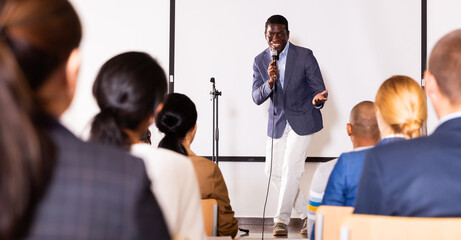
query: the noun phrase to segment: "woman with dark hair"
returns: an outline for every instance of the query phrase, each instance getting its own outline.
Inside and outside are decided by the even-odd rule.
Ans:
[[[218,201],[218,228],[217,230],[218,236],[230,236],[234,238],[238,231],[238,222],[234,215],[228,195],[227,187],[221,172],[218,166],[209,160],[198,156],[189,148],[195,136],[197,128],[197,113],[195,105],[186,95],[175,93],[170,93],[167,98],[162,109],[157,117],[156,124],[159,130],[165,134],[164,138],[159,142],[159,147],[169,149],[177,152],[189,157],[192,161],[198,178],[202,199],[214,198]]]
[[[79,46],[82,34],[80,21],[74,9],[67,0],[3,0],[0,5],[0,108],[2,112],[0,119],[0,239],[130,239],[153,238],[168,239],[169,235],[160,210],[149,188],[149,183],[142,161],[120,151],[82,142],[58,122],[58,118],[69,106],[73,98],[80,61]]]
[[[147,173],[152,182],[151,190],[158,200],[164,215],[172,237],[192,239],[205,239],[198,183],[192,165],[188,159],[172,151],[156,148],[139,140],[153,122],[155,114],[160,108],[165,95],[167,84],[166,78],[163,70],[154,59],[144,52],[126,52],[109,59],[100,69],[93,86],[93,94],[101,111],[95,117],[91,126],[90,139],[107,145],[116,146],[128,150],[134,155],[143,159],[146,167]]]

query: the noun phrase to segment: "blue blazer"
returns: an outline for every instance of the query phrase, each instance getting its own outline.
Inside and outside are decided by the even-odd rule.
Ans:
[[[329,178],[328,184],[327,184],[322,202],[322,205],[345,206],[354,206],[355,204],[357,189],[361,174],[366,152],[370,149],[365,149],[360,151],[355,151],[341,154]],[[380,146],[392,142],[401,141],[405,138],[397,138],[389,138],[381,140],[376,146]]]
[[[357,191],[358,186],[362,171],[365,155],[371,149],[364,149],[364,150],[345,153],[341,154],[329,178],[322,201],[322,205],[343,206],[354,206],[356,201]],[[380,146],[385,144],[404,140],[404,138],[394,137],[396,138],[387,138],[380,141],[376,146]],[[311,235],[311,239],[315,239],[315,226]]]
[[[357,184],[359,180],[363,164],[365,153],[368,149],[367,150],[357,151],[345,153],[341,154],[329,178],[322,201],[322,205],[343,206],[354,206],[356,194]]]
[[[280,81],[276,81],[276,91],[274,94],[268,83],[269,77],[267,71],[269,64],[272,60],[269,47],[254,58],[253,69],[253,82],[252,93],[253,101],[259,105],[266,101],[269,97],[271,100],[269,111],[268,129],[267,134],[271,138],[273,127],[273,110],[275,107],[275,128],[274,137],[279,138],[281,137],[288,121],[292,129],[299,135],[307,135],[317,132],[323,128],[322,117],[319,109],[315,108],[312,103],[313,97],[317,94],[325,90],[324,84],[318,64],[311,50],[306,48],[296,46],[290,43],[288,51],[284,80],[284,87],[282,88]]]
[[[355,213],[404,216],[439,217],[461,217],[461,118],[455,118],[442,123],[431,135],[397,143],[392,143],[372,149],[367,152],[357,195]]]

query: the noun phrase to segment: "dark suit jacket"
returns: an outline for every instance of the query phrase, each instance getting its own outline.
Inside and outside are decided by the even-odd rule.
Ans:
[[[264,103],[270,96],[271,100],[269,109],[268,136],[271,137],[273,125],[272,118],[275,98],[275,138],[281,137],[288,121],[292,129],[299,135],[307,135],[319,131],[323,128],[321,112],[313,106],[312,101],[315,95],[325,90],[325,88],[318,64],[311,50],[309,49],[297,46],[290,43],[287,56],[286,66],[284,80],[284,87],[282,88],[280,81],[276,81],[277,89],[273,94],[268,82],[269,78],[267,71],[269,64],[272,60],[269,47],[254,58],[253,69],[253,82],[252,93],[253,101],[258,105]]]
[[[461,118],[454,118],[443,123],[429,136],[396,143],[391,143],[373,148],[367,152],[357,195],[355,213],[404,216],[451,217],[461,217],[461,209]]]
[[[150,190],[150,182],[147,177],[142,160],[131,156],[119,150],[82,142],[57,122],[52,121],[50,125],[50,134],[57,151],[57,159],[53,177],[41,202],[37,207],[35,216],[27,239],[143,239],[169,239],[169,234],[160,209]]]

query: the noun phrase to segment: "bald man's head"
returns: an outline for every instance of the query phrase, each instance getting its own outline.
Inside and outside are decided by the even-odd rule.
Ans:
[[[443,93],[449,99],[451,103],[460,104],[461,102],[461,28],[446,35],[437,42],[431,53],[429,60],[429,70],[435,78],[439,87],[441,93]]]
[[[358,142],[369,142],[370,144],[365,145],[373,145],[377,143],[380,139],[380,135],[376,117],[374,103],[370,101],[363,101],[358,104],[351,110],[349,123],[350,125],[350,131],[348,128],[349,135],[350,135],[354,145],[354,148],[364,145]]]

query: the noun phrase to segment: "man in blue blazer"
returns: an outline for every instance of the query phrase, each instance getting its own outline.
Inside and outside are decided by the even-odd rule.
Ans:
[[[254,73],[253,78],[252,96],[255,103],[259,105],[270,98],[268,129],[268,137],[266,152],[266,172],[269,176],[272,168],[271,181],[279,192],[277,212],[274,218],[274,236],[287,236],[287,226],[290,220],[293,207],[305,222],[301,234],[307,234],[307,200],[299,189],[299,183],[304,170],[304,162],[307,156],[307,152],[313,133],[320,131],[323,126],[320,110],[327,99],[327,92],[325,88],[318,64],[311,50],[294,45],[288,42],[289,37],[288,22],[283,16],[274,15],[267,20],[265,26],[265,37],[269,46],[255,58],[253,66]],[[271,150],[272,137],[274,139],[273,154],[272,159]]]
[[[347,124],[347,132],[351,139],[354,149],[353,151],[341,154],[329,177],[325,190],[322,202],[322,205],[345,206],[354,206],[356,197],[357,187],[360,177],[366,152],[380,141],[380,134],[376,118],[374,102],[368,101],[363,101],[355,106],[352,110],[350,116],[350,123]]]
[[[442,38],[433,48],[429,61],[429,70],[425,72],[424,78],[426,83],[425,90],[433,105],[437,115],[440,120],[439,125],[431,135],[397,143],[390,143],[380,147],[376,147],[367,153],[357,194],[355,213],[404,216],[445,217],[461,217],[461,206],[459,202],[461,198],[461,133],[461,29],[450,33]]]

